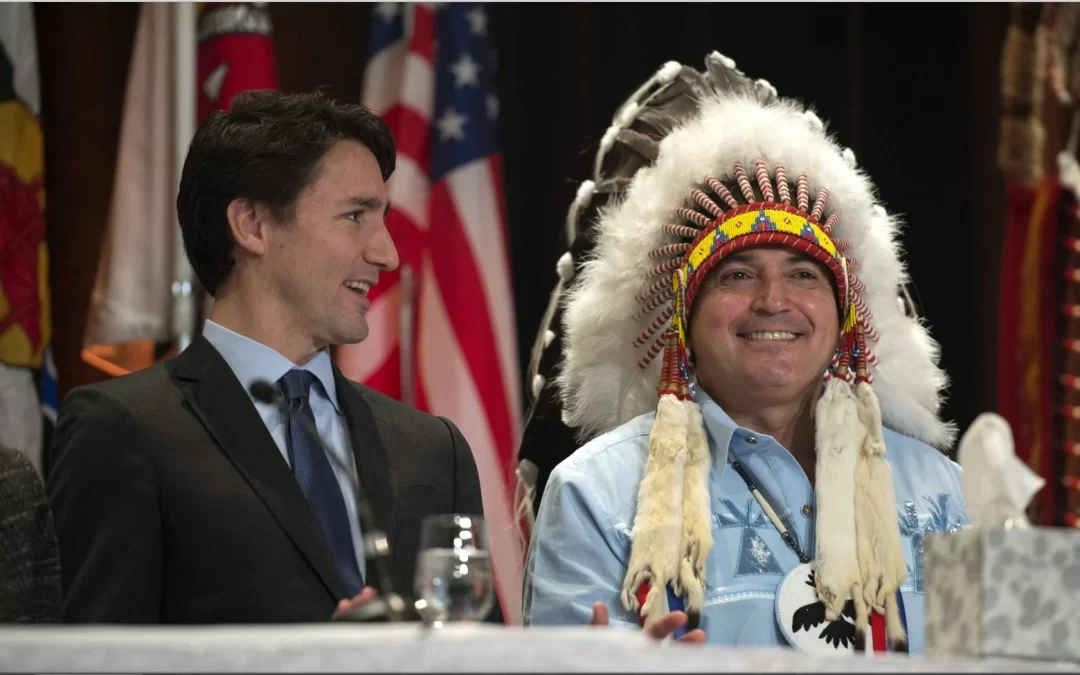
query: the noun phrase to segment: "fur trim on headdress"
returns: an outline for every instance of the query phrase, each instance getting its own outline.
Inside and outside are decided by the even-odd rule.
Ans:
[[[815,579],[819,597],[825,604],[827,620],[834,621],[841,614],[848,595],[860,582],[857,552],[858,542],[854,499],[858,448],[868,432],[859,415],[857,400],[849,385],[837,377],[826,382],[825,390],[818,401],[815,425],[817,457],[815,470],[817,503],[815,520],[829,526],[816,528],[815,561]]]
[[[638,503],[634,522],[632,551],[624,584],[622,600],[626,608],[636,610],[646,617],[646,626],[663,616],[667,607],[667,586],[676,580],[680,569],[679,551],[683,538],[683,489],[688,453],[688,434],[691,408],[697,408],[695,404],[668,394],[660,397],[650,437],[650,450],[643,479],[639,487]],[[639,603],[636,590],[647,583],[649,590],[644,603]]]

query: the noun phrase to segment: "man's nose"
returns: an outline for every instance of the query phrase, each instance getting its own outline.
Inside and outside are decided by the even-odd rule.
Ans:
[[[364,257],[367,262],[380,267],[382,271],[390,272],[396,270],[399,265],[399,258],[396,246],[387,228],[383,227],[368,243]]]
[[[756,285],[751,308],[755,311],[774,314],[784,311],[787,306],[786,290],[782,279],[769,277],[761,277]]]

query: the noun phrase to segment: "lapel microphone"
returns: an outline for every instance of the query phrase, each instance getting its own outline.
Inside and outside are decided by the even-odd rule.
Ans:
[[[356,472],[344,465],[338,457],[328,449],[327,445],[312,421],[305,415],[292,409],[277,386],[265,380],[257,380],[250,386],[250,393],[258,401],[275,406],[287,417],[299,421],[306,432],[335,466],[344,471],[348,477],[355,494],[355,506],[362,533],[363,545],[368,573],[374,573],[374,585],[378,592],[377,598],[333,620],[338,621],[373,622],[397,622],[406,620],[406,615],[412,618],[404,600],[393,590],[389,568],[390,545],[386,536],[377,526]]]

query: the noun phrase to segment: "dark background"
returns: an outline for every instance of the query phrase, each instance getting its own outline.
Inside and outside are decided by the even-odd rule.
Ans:
[[[942,362],[953,381],[945,414],[964,428],[982,411],[995,409],[997,283],[1003,225],[1003,182],[994,162],[999,108],[999,65],[1009,4],[571,4],[498,4],[487,7],[500,63],[501,132],[522,372],[555,279],[555,262],[563,250],[562,223],[579,182],[589,176],[595,151],[616,107],[663,63],[673,59],[702,70],[704,56],[713,49],[733,58],[749,76],[768,79],[782,95],[809,101],[876,182],[886,207],[905,217],[904,244],[920,310],[942,347]],[[55,354],[62,395],[75,386],[106,377],[81,361],[82,337],[108,210],[124,92],[139,4],[35,4],[40,56]],[[321,87],[346,100],[359,101],[372,4],[275,3],[270,5],[280,85],[285,92]],[[1059,148],[1051,128],[1047,145]]]

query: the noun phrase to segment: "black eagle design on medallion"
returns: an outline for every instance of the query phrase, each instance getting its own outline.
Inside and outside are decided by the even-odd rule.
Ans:
[[[818,636],[837,649],[854,646],[856,642],[855,617],[854,602],[849,599],[844,606],[841,616],[836,620],[828,623]],[[791,629],[793,633],[803,630],[808,632],[826,622],[825,615],[825,604],[819,600],[815,603],[804,605],[793,613]],[[816,587],[814,573],[811,569],[806,584],[812,587]]]

